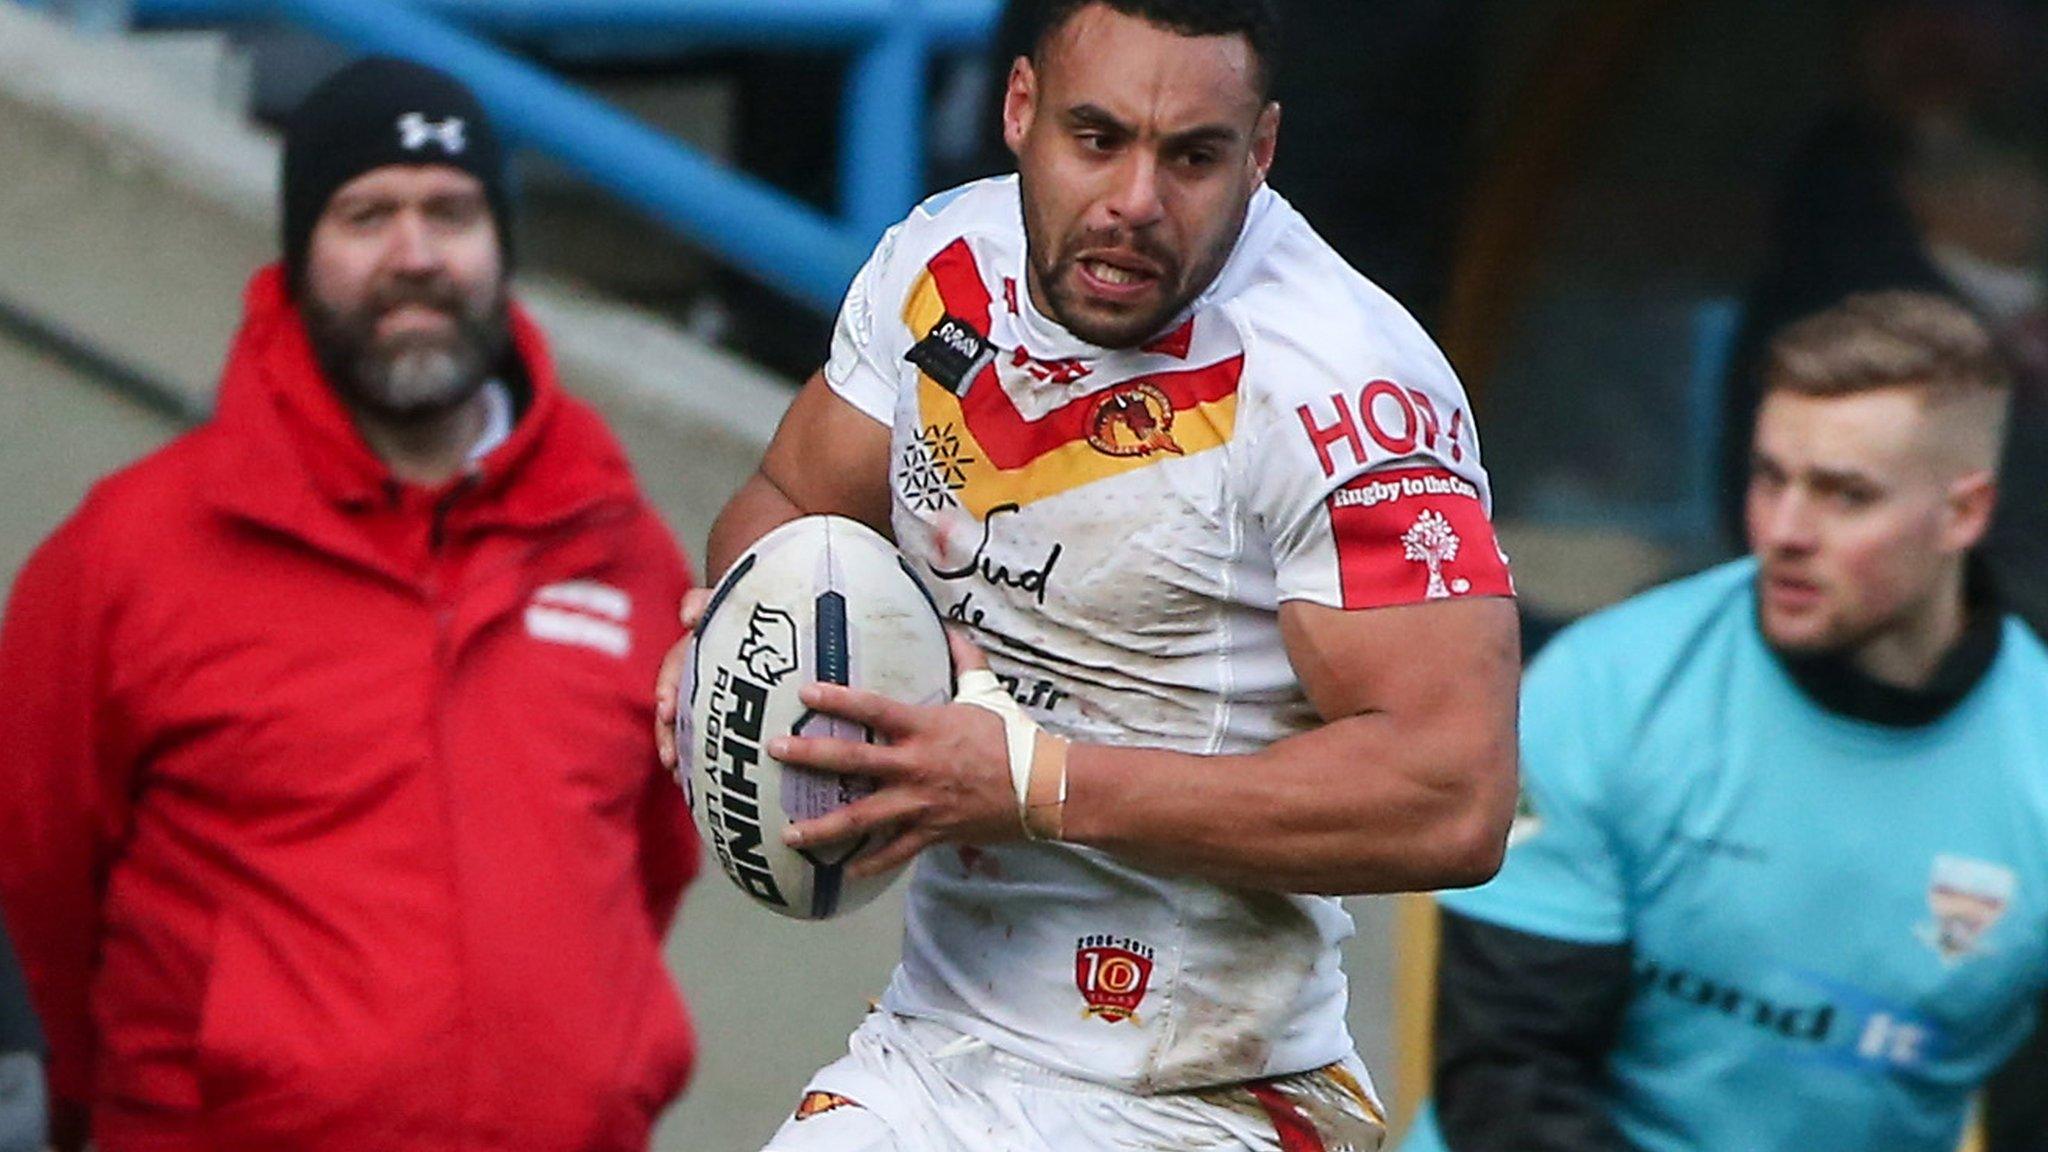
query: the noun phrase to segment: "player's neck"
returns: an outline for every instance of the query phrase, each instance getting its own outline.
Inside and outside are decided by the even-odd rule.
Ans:
[[[1898,689],[1915,690],[1925,687],[1962,638],[1969,622],[1964,563],[1959,558],[1943,575],[1935,592],[1913,613],[1849,653],[1851,664],[1861,673],[1881,683]]]
[[[388,466],[396,480],[432,489],[449,481],[467,466],[471,454],[487,430],[489,409],[485,393],[481,389],[462,403],[447,411],[399,420],[358,410],[353,413],[357,427],[372,450]]]

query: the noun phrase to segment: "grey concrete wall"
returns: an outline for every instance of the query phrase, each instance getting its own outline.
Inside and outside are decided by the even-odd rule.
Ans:
[[[209,397],[248,274],[275,256],[275,141],[215,109],[211,93],[156,72],[150,55],[121,40],[81,39],[14,5],[0,4],[0,183],[0,298],[164,379],[198,401]],[[750,469],[788,398],[784,385],[652,318],[538,276],[522,278],[517,291],[550,334],[565,382],[608,414],[626,441],[645,484],[690,548],[699,545],[722,498]]]
[[[0,503],[0,588],[11,586],[13,576],[30,552],[98,478],[154,448],[176,430],[172,421],[117,395],[57,359],[0,335],[0,491],[7,495]]]

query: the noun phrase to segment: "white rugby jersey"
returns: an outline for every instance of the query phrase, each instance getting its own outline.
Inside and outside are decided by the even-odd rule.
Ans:
[[[883,239],[843,304],[825,377],[837,394],[892,430],[893,526],[898,543],[949,618],[968,624],[1011,694],[1047,729],[1076,740],[1212,754],[1249,752],[1318,724],[1283,651],[1276,606],[1291,599],[1350,609],[1512,591],[1489,521],[1490,496],[1463,390],[1437,347],[1397,303],[1348,267],[1277,193],[1258,192],[1233,255],[1214,283],[1166,332],[1135,351],[1086,345],[1033,307],[1027,289],[1018,183],[1011,177],[975,183],[931,199]],[[1083,847],[1021,843],[985,849],[942,847],[920,857],[909,889],[904,958],[883,1000],[889,1010],[934,1019],[1062,1072],[1141,1093],[1304,1071],[1350,1053],[1338,949],[1353,927],[1337,900],[1239,890],[1149,873]]]

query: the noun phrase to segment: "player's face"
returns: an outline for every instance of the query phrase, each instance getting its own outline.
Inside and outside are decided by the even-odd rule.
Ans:
[[[1760,564],[1758,602],[1764,634],[1778,650],[1798,654],[1857,653],[1880,641],[1909,636],[1938,615],[1940,598],[1950,592],[1961,554],[1981,538],[1985,521],[1966,494],[1987,481],[1980,474],[1959,480],[1940,441],[1941,428],[1911,389],[1889,389],[1836,397],[1813,397],[1778,391],[1768,394],[1759,415],[1747,505],[1749,539]]]
[[[1249,201],[1272,163],[1280,110],[1258,95],[1255,56],[1243,36],[1186,37],[1099,5],[1079,10],[1046,46],[1041,69],[1022,59],[1013,68],[1005,103],[1005,138],[1018,160],[1028,252],[1028,287],[1035,304],[1077,336],[1101,347],[1133,347],[1155,335],[1210,284],[1227,260],[1243,224]]]
[[[474,395],[507,341],[502,251],[482,183],[465,172],[446,166],[390,165],[368,172],[339,188],[314,226],[307,254],[304,302],[309,328],[332,383],[353,406],[388,417],[404,418],[447,411]]]

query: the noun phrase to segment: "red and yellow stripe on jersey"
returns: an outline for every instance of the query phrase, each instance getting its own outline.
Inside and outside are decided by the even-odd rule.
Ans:
[[[1074,400],[1038,418],[1026,419],[1001,387],[992,363],[956,394],[921,372],[918,391],[921,428],[958,428],[976,450],[964,453],[965,484],[954,494],[978,519],[1002,504],[1024,506],[1096,481],[1126,474],[1171,459],[1221,447],[1233,433],[1243,358],[1240,354],[1207,366],[1137,377]],[[965,322],[986,338],[991,326],[992,298],[966,241],[955,241],[931,260],[908,295],[902,317],[912,334],[922,337],[948,315]]]

